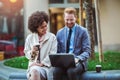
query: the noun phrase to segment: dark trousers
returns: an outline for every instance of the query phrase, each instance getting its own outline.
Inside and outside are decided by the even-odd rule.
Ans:
[[[84,71],[84,69],[81,63],[77,63],[75,68],[69,68],[67,69],[56,67],[53,69],[53,80],[63,80],[64,75],[66,75],[68,79],[69,80],[78,80],[77,74],[78,75],[79,75],[83,73]]]

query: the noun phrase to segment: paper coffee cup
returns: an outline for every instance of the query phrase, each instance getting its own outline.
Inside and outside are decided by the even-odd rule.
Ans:
[[[101,72],[101,70],[102,66],[100,65],[96,65],[96,72],[99,72],[97,73]]]

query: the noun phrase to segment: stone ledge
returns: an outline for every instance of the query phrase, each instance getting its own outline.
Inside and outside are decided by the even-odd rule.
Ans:
[[[119,71],[115,70],[116,71],[112,70],[114,71],[110,70],[112,71],[102,71],[101,73],[97,73],[94,71],[90,71],[89,73],[89,71],[84,73],[82,76],[82,79],[80,80],[120,80],[120,71],[118,70]]]
[[[27,80],[26,73],[24,72],[20,72],[14,73],[16,72],[12,73],[11,73],[9,77],[9,80]]]
[[[81,79],[79,80],[120,80],[120,70],[112,70],[108,71],[102,71],[101,73],[97,73],[94,71],[88,71],[82,74],[84,75],[81,75]],[[9,80],[27,80],[26,73],[11,73],[9,77]],[[79,75],[79,77],[80,77],[80,76]]]

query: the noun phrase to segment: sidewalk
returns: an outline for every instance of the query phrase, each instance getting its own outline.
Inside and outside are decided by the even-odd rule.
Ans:
[[[23,71],[25,74],[26,70],[24,69],[19,69],[6,66],[2,63],[5,61],[0,61],[0,80],[9,80],[9,78],[10,74],[14,72],[14,73],[18,72],[22,73]]]

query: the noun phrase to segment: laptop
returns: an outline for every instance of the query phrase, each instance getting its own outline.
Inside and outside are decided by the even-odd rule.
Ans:
[[[75,67],[75,63],[74,56],[73,54],[61,53],[57,54],[50,54],[49,56],[51,64],[53,67],[57,67],[66,68],[70,68],[71,66],[71,68],[74,67]]]

